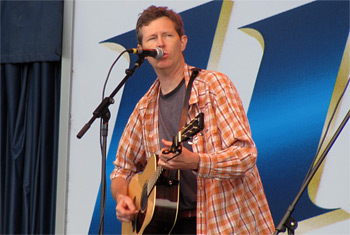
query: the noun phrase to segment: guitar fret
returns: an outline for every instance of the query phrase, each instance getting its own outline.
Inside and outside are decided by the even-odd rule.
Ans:
[[[161,174],[163,170],[164,169],[160,166],[158,166],[154,173],[151,177],[149,181],[147,183],[147,195],[149,196],[153,189]]]

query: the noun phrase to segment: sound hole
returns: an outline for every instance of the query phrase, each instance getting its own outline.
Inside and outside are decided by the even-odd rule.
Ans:
[[[147,182],[146,182],[143,187],[143,189],[141,195],[141,211],[143,212],[145,211],[147,207],[148,197],[147,193],[148,191]]]

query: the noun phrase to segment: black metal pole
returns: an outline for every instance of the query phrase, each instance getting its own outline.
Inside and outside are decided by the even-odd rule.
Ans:
[[[302,194],[305,190],[307,186],[308,186],[314,175],[324,160],[332,146],[338,137],[342,130],[346,124],[350,116],[350,109],[347,113],[347,114],[343,120],[333,136],[327,145],[325,149],[321,155],[315,166],[310,173],[310,174],[306,179],[297,195],[292,203],[288,208],[287,211],[280,222],[275,231],[274,234],[275,235],[279,234],[281,232],[285,232],[287,228],[288,230],[288,234],[294,234],[294,231],[297,227],[297,222],[293,217],[292,219],[291,214],[294,210],[295,206],[299,200]]]
[[[106,165],[107,149],[108,123],[110,116],[109,105],[115,103],[113,98],[130,77],[132,76],[135,70],[141,66],[144,61],[144,57],[139,56],[138,60],[134,64],[133,68],[125,70],[126,75],[124,78],[113,91],[109,97],[104,98],[95,110],[91,118],[78,133],[76,137],[80,139],[85,134],[92,124],[97,118],[102,118],[101,123],[101,128],[100,126],[102,140],[101,141],[102,162],[101,165],[101,188],[100,215],[99,234],[103,234],[104,228],[104,216],[106,196]]]

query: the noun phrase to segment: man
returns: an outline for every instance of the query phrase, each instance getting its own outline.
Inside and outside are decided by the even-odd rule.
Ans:
[[[251,136],[249,124],[238,94],[232,82],[222,73],[202,69],[194,80],[188,104],[187,123],[200,113],[204,113],[204,128],[202,132],[194,137],[191,145],[186,142],[180,155],[168,161],[174,154],[163,154],[171,145],[171,137],[176,135],[180,119],[186,88],[189,82],[192,67],[186,64],[183,55],[187,42],[187,38],[184,34],[182,21],[179,15],[165,7],[159,7],[151,6],[142,13],[137,22],[136,30],[138,41],[138,47],[144,49],[163,48],[164,56],[159,60],[148,58],[158,77],[147,93],[141,98],[129,119],[120,141],[115,162],[115,168],[111,175],[111,192],[117,204],[116,209],[117,218],[122,222],[130,222],[137,212],[133,199],[127,195],[128,183],[133,176],[144,169],[152,153],[159,153],[159,159],[158,164],[169,170],[181,170],[180,187],[180,202],[178,219],[172,233],[221,234],[272,234],[275,229],[256,164],[257,150]]]

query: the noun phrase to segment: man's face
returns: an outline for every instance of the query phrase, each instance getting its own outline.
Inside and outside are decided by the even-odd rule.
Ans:
[[[163,59],[157,60],[153,58],[148,58],[148,60],[155,70],[160,69],[165,69],[170,68],[177,65],[183,61],[182,52],[185,50],[187,42],[187,38],[184,34],[181,38],[176,31],[173,23],[169,18],[165,17],[161,17],[153,21],[149,25],[141,27],[142,39],[142,45],[138,45],[144,49],[153,49],[159,47],[163,49],[164,53]]]

